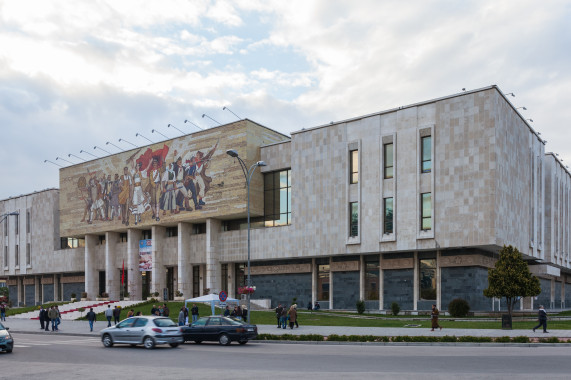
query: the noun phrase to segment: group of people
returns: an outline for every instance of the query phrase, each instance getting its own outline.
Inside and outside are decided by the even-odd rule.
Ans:
[[[157,308],[155,304],[151,309],[151,315],[169,317],[170,313],[170,311],[166,303],[162,305],[159,305]]]
[[[50,323],[51,325],[51,331],[59,331],[59,326],[61,323],[61,315],[58,306],[52,306],[45,309],[40,305],[39,318],[41,329],[46,331],[50,331]]]
[[[286,329],[289,320],[289,326],[292,330],[294,327],[299,328],[299,325],[297,315],[297,304],[292,304],[289,308],[285,305],[279,304],[275,310],[277,322],[277,327],[280,328]]]
[[[160,150],[153,151],[149,148],[142,154],[138,151],[126,160],[127,165],[123,169],[123,175],[115,173],[113,179],[111,174],[98,176],[96,172],[90,172],[88,181],[82,176],[78,182],[78,187],[85,206],[82,222],[92,223],[96,220],[107,221],[119,220],[128,227],[130,215],[133,217],[135,226],[141,222],[141,215],[148,211],[152,211],[152,220],[160,221],[160,211],[165,216],[168,210],[171,214],[177,214],[182,210],[193,211],[188,201],[192,199],[195,210],[200,210],[205,204],[203,199],[210,186],[212,178],[206,175],[206,170],[218,143],[206,154],[198,150],[194,155],[186,155],[183,163],[183,156],[178,156],[175,149],[172,162],[167,165],[166,161],[169,148],[166,144]]]
[[[192,322],[198,320],[199,316],[199,310],[197,305],[195,304],[194,303],[190,310],[185,306],[181,307],[178,318],[178,323],[180,327],[189,323],[189,312],[192,317]]]
[[[231,311],[228,305],[223,312],[223,316],[228,317],[236,318],[237,319],[246,321],[247,319],[247,313],[248,311],[246,307],[242,306],[235,306]]]

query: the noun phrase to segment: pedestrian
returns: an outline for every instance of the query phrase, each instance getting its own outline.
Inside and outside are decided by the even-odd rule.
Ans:
[[[56,304],[55,308],[57,313],[56,324],[56,331],[59,331],[59,326],[61,323],[61,314],[59,310],[59,308]]]
[[[86,319],[88,320],[91,333],[93,330],[93,325],[96,321],[96,315],[93,310],[93,308],[90,308],[90,310],[86,315]]]
[[[278,307],[277,306],[275,310],[276,314],[277,324],[277,328],[280,328],[281,326],[281,317],[283,310],[283,308],[281,304],[279,304]]]
[[[232,311],[231,310],[230,317],[235,318],[237,317],[237,307],[236,305]]]
[[[169,317],[170,313],[170,311],[166,303],[163,306],[163,314],[161,314],[165,317]]]
[[[191,307],[192,322],[194,322],[198,320],[199,314],[199,310],[196,304],[193,304],[192,309]]]
[[[297,304],[294,304],[293,306],[296,312],[296,316],[295,323],[296,328],[299,328],[298,320],[297,315]]]
[[[156,315],[163,316],[163,314],[164,310],[162,305],[159,305],[159,307],[157,311],[156,310]]]
[[[43,306],[40,306],[39,316],[40,326],[41,324],[41,329],[44,330],[45,328],[44,324],[45,320],[45,308],[44,310]]]
[[[290,329],[293,329],[294,325],[296,322],[297,316],[297,312],[294,306],[295,305],[292,305],[289,310],[288,313]]]
[[[184,316],[185,319],[184,322],[185,325],[188,324],[189,309],[185,306],[183,306]]]
[[[315,301],[314,308],[314,310],[320,310],[320,305],[318,301]]]
[[[151,315],[155,315],[157,310],[156,306],[154,305],[153,305],[150,312]]]
[[[127,314],[126,318],[130,318],[134,316],[134,311],[132,308]]]
[[[431,327],[432,327],[431,331],[434,331],[435,328],[440,328],[441,331],[442,329],[438,322],[439,315],[439,311],[436,306],[436,305],[433,304],[432,306],[431,321]]]
[[[108,326],[106,327],[111,327],[111,320],[113,316],[113,310],[111,309],[111,305],[108,305],[108,309],[105,310],[105,316],[108,322]]]
[[[58,313],[55,307],[56,306],[52,306],[49,311],[48,314],[49,318],[51,321],[52,332],[53,331],[58,331],[57,323]]]
[[[280,317],[280,321],[281,323],[282,329],[286,329],[286,327],[288,316],[288,312],[287,307],[283,307],[282,309],[282,313]]]
[[[137,311],[135,315],[138,316],[142,316],[142,312],[141,311]]]
[[[242,309],[239,305],[236,309],[236,317],[238,320],[242,320],[243,318],[243,314]]]
[[[543,333],[548,333],[547,328],[547,314],[545,310],[543,305],[540,305],[538,312],[538,320],[539,324],[532,329],[534,333],[536,329],[542,326],[543,326]]]
[[[248,310],[244,305],[242,312],[242,314],[244,321],[248,321]]]
[[[120,322],[120,319],[121,309],[119,306],[115,306],[114,310],[113,308],[113,313],[114,323],[115,325]]]
[[[230,311],[229,306],[226,306],[225,310],[224,311],[223,316],[227,317],[230,316],[231,312]]]
[[[6,321],[6,307],[4,303],[3,303],[1,304],[0,305],[0,320],[2,321]],[[43,328],[43,322],[41,322],[42,326]]]
[[[307,308],[308,311],[311,311],[312,310],[312,306],[311,301],[308,301]]]
[[[179,326],[183,326],[185,323],[185,307],[181,307],[181,309],[179,313],[178,320],[178,324]]]
[[[45,331],[49,331],[50,321],[51,321],[49,315],[49,308],[46,308],[44,311],[44,317],[45,327]]]

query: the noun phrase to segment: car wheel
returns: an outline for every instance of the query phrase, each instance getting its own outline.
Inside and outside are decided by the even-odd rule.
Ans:
[[[203,342],[200,340],[195,340],[196,345],[197,344],[201,344]]]
[[[241,345],[246,345],[244,344],[248,343],[248,340],[243,340],[239,341],[240,346]]]
[[[170,343],[170,345],[169,343],[170,347],[175,348],[179,346],[179,343]]]
[[[105,334],[102,339],[102,342],[105,347],[109,347],[108,348],[113,346],[113,341],[110,335],[109,334]]]
[[[219,337],[219,344],[222,345],[229,345],[231,341],[230,340],[229,336],[226,334],[221,334]]]
[[[155,342],[153,338],[151,337],[145,337],[144,340],[144,347],[147,349],[153,349],[155,346]]]

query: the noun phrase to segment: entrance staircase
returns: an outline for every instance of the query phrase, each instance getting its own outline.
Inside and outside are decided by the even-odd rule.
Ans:
[[[145,301],[80,301],[58,306],[62,320],[73,320],[83,317],[92,307],[95,314],[100,313],[105,311],[108,308],[109,304],[113,310],[116,306],[120,306],[122,310],[128,310],[135,305],[136,305]],[[32,319],[39,320],[39,309],[31,312],[20,314],[13,318]],[[122,318],[124,318],[127,312],[122,312]],[[83,312],[78,311],[79,308],[85,308]]]

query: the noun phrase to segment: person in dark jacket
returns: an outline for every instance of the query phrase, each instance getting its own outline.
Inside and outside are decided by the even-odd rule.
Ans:
[[[548,333],[547,328],[547,314],[545,310],[543,305],[540,305],[538,312],[538,318],[539,324],[532,329],[534,333],[536,329],[542,326],[543,326],[543,333]]]
[[[283,310],[283,308],[281,304],[279,304],[279,306],[275,308],[277,323],[277,328],[281,328],[281,318]]]
[[[90,308],[90,310],[86,315],[86,319],[88,320],[91,333],[93,330],[93,325],[96,321],[96,315],[93,310],[93,308]]]
[[[165,317],[169,317],[170,311],[166,303],[165,305],[164,303],[163,308],[163,314],[161,314]]]
[[[49,327],[51,322],[48,311],[50,309],[44,309],[44,319],[45,331],[50,331]]]
[[[199,314],[199,310],[197,305],[195,304],[194,303],[191,309],[192,321],[193,322],[194,322],[198,320]]]
[[[116,324],[120,322],[120,318],[121,310],[118,306],[115,306],[115,308],[113,310],[114,324]]]
[[[229,306],[226,306],[225,310],[224,311],[223,316],[227,317],[230,316],[231,312],[230,311]]]
[[[42,305],[40,308],[39,315],[39,319],[42,331],[43,330],[45,329],[44,323],[45,321],[45,310]]]

